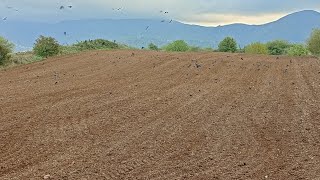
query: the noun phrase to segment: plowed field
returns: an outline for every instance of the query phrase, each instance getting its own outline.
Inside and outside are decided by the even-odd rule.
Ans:
[[[96,51],[52,58],[45,61],[0,71],[0,179],[169,179],[238,179],[283,179],[287,180],[306,179],[320,179],[320,60],[312,57],[300,58],[218,53],[173,53],[125,50],[126,51]]]

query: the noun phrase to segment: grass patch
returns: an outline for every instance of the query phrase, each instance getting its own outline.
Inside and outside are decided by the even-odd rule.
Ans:
[[[37,56],[31,51],[27,51],[29,52],[24,52],[14,53],[10,54],[10,59],[8,59],[1,67],[0,65],[0,70],[3,70],[12,67],[21,65],[28,64],[35,62],[38,62],[44,60],[44,58]]]
[[[30,51],[28,52],[21,52],[12,54],[10,60],[8,60],[8,64],[10,65],[11,64],[18,64],[16,65],[24,64],[28,64],[34,62],[42,61],[44,58],[37,56],[32,52]]]

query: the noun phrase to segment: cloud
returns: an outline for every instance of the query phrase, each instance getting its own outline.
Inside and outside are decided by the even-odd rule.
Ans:
[[[214,26],[230,24],[235,23],[241,23],[252,24],[256,25],[268,23],[278,19],[286,15],[285,13],[265,14],[261,14],[257,17],[256,15],[251,15],[231,14],[212,14],[208,13],[206,14],[202,14],[193,16],[185,20],[181,21],[188,24],[200,24],[204,26]]]
[[[316,0],[263,0],[116,0],[52,0],[48,1],[30,0],[0,0],[0,17],[8,17],[8,19],[19,20],[46,21],[59,21],[73,19],[94,19],[110,18],[114,19],[119,18],[160,18],[173,19],[189,23],[208,25],[213,25],[233,23],[240,23],[259,24],[275,20],[286,14],[296,11],[308,9],[320,10],[320,3]],[[73,5],[72,9],[59,10],[60,5]],[[12,6],[17,8],[20,12],[15,12],[5,6]],[[112,8],[122,8],[121,11],[113,11]],[[160,10],[168,11],[169,14],[164,15]]]

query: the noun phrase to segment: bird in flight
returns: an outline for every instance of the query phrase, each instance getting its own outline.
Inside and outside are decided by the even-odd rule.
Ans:
[[[145,30],[148,30],[149,28],[149,26],[147,26]]]
[[[59,10],[60,8],[60,10],[64,9],[64,6],[60,6]]]
[[[5,17],[1,20],[6,21],[7,19],[7,17]]]
[[[64,32],[65,37],[67,34],[67,32]]]
[[[161,10],[160,13],[168,14],[170,12],[166,11]]]
[[[11,9],[18,12],[19,10],[11,6],[7,6],[6,5],[7,9]]]
[[[111,8],[114,10],[120,11],[122,8]]]
[[[71,9],[71,8],[74,6],[70,5],[67,7]]]
[[[171,19],[169,23],[172,23],[173,20]]]

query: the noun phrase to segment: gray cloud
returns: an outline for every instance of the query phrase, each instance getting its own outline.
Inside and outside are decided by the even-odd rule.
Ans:
[[[265,19],[276,18],[276,15],[280,16],[292,12],[307,9],[320,10],[320,3],[316,0],[264,0],[116,0],[54,0],[0,0],[0,17],[8,17],[8,20],[21,20],[44,21],[57,21],[73,19],[89,19],[93,18],[97,19],[106,18],[160,18],[173,19],[185,22],[215,24],[222,24],[240,21],[246,23],[257,23],[267,21]],[[72,9],[59,10],[60,5],[73,5]],[[19,12],[7,8],[7,6],[18,8]],[[168,11],[169,15],[159,13],[160,10]],[[122,8],[122,11],[113,11],[112,8]]]

